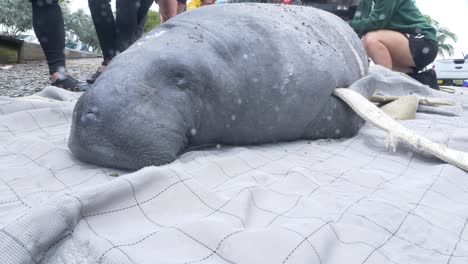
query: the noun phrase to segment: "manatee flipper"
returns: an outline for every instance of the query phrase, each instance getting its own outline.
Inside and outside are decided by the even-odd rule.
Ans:
[[[330,139],[347,138],[354,136],[364,124],[365,120],[359,115],[351,109],[349,105],[335,96],[329,96],[320,113],[320,118],[307,126],[304,134],[304,138],[309,139],[319,139],[326,138]],[[370,73],[351,84],[348,89],[352,90],[359,94],[365,98],[370,99],[374,93],[379,83],[385,81],[381,74],[375,73]],[[333,88],[336,87],[336,83],[329,74],[324,73],[325,80],[321,84],[323,89],[329,89],[331,85]]]
[[[314,118],[312,122],[306,126],[303,138],[308,139],[321,139],[325,138],[329,139],[348,138],[354,136],[364,124],[365,120],[358,115],[344,102],[332,94],[337,84],[334,78],[328,73],[323,72],[321,75],[323,79],[320,83],[322,91],[331,91],[329,96],[325,97],[325,103],[319,108],[320,112],[316,114],[317,118]],[[354,86],[349,89],[353,89],[364,96],[370,98],[374,91],[375,90],[374,79],[368,76],[366,76],[353,83]]]
[[[360,94],[352,90],[343,88],[338,88],[334,90],[334,94],[345,102],[361,117],[373,125],[389,133],[393,136],[404,141],[417,150],[422,150],[427,152],[448,163],[458,167],[468,172],[468,153],[451,149],[447,147],[429,140],[404,127],[388,116],[367,99]]]

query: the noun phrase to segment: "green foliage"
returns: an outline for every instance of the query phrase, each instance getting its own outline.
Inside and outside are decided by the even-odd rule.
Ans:
[[[32,3],[28,0],[0,0],[0,34],[10,36],[17,36],[21,33],[33,28],[32,27]],[[72,32],[76,34],[81,42],[90,46],[95,50],[99,48],[99,43],[91,17],[82,10],[71,13],[68,7],[70,0],[59,0],[63,15],[65,28],[65,32]]]
[[[458,38],[456,34],[452,32],[447,28],[443,27],[440,26],[439,22],[429,16],[426,15],[426,19],[436,30],[436,39],[439,46],[439,56],[440,54],[443,58],[447,53],[450,57],[454,54],[454,49],[453,45],[446,43],[446,42],[450,40],[454,42],[458,42]]]
[[[69,12],[68,8],[62,8],[64,15],[64,20],[65,30],[68,32],[72,32],[78,36],[79,40],[83,43],[93,47],[93,50],[97,50],[100,46],[94,26],[92,18],[81,9],[75,12],[71,13]]]
[[[32,9],[31,2],[27,0],[0,0],[0,34],[10,36],[16,36],[23,32],[28,30],[32,28]]]
[[[144,31],[146,33],[150,31],[154,28],[158,26],[160,23],[160,15],[158,12],[151,10],[149,10],[147,14],[147,19],[145,24]]]

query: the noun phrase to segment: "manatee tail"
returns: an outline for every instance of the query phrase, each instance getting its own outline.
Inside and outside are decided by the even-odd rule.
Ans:
[[[354,110],[359,116],[373,125],[389,133],[390,135],[402,140],[417,150],[422,150],[427,152],[448,163],[458,167],[468,172],[468,153],[451,149],[447,147],[429,140],[404,127],[383,112],[367,99],[357,92],[351,89],[338,88],[334,90],[334,95],[340,98]]]

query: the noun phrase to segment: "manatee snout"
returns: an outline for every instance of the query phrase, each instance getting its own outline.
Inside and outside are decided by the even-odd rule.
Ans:
[[[98,158],[100,163],[106,163],[102,154],[110,151],[112,147],[108,142],[106,138],[102,136],[101,132],[105,130],[101,117],[102,113],[96,105],[95,107],[95,102],[91,102],[89,94],[85,93],[78,101],[73,112],[70,134],[68,145],[70,150],[77,158],[86,162],[95,163]]]
[[[185,132],[182,128],[167,123],[161,118],[155,122],[155,113],[152,108],[143,104],[133,105],[131,100],[123,102],[106,103],[102,102],[110,97],[90,91],[82,95],[75,106],[68,146],[71,151],[77,159],[89,163],[103,166],[129,170],[133,170],[152,165],[162,165],[172,162],[183,147]]]

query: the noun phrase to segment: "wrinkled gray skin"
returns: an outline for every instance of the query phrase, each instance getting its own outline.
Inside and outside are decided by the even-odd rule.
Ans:
[[[364,51],[357,36],[347,24],[334,15],[309,7],[262,4],[230,4],[209,6],[181,14],[155,29],[113,60],[94,86],[80,98],[74,110],[69,147],[78,159],[102,166],[134,170],[150,165],[160,165],[172,162],[183,151],[195,146],[221,144],[236,145],[255,144],[302,139],[339,138],[354,136],[365,122],[341,101],[331,95],[335,87],[346,87],[367,74],[367,65]]]

